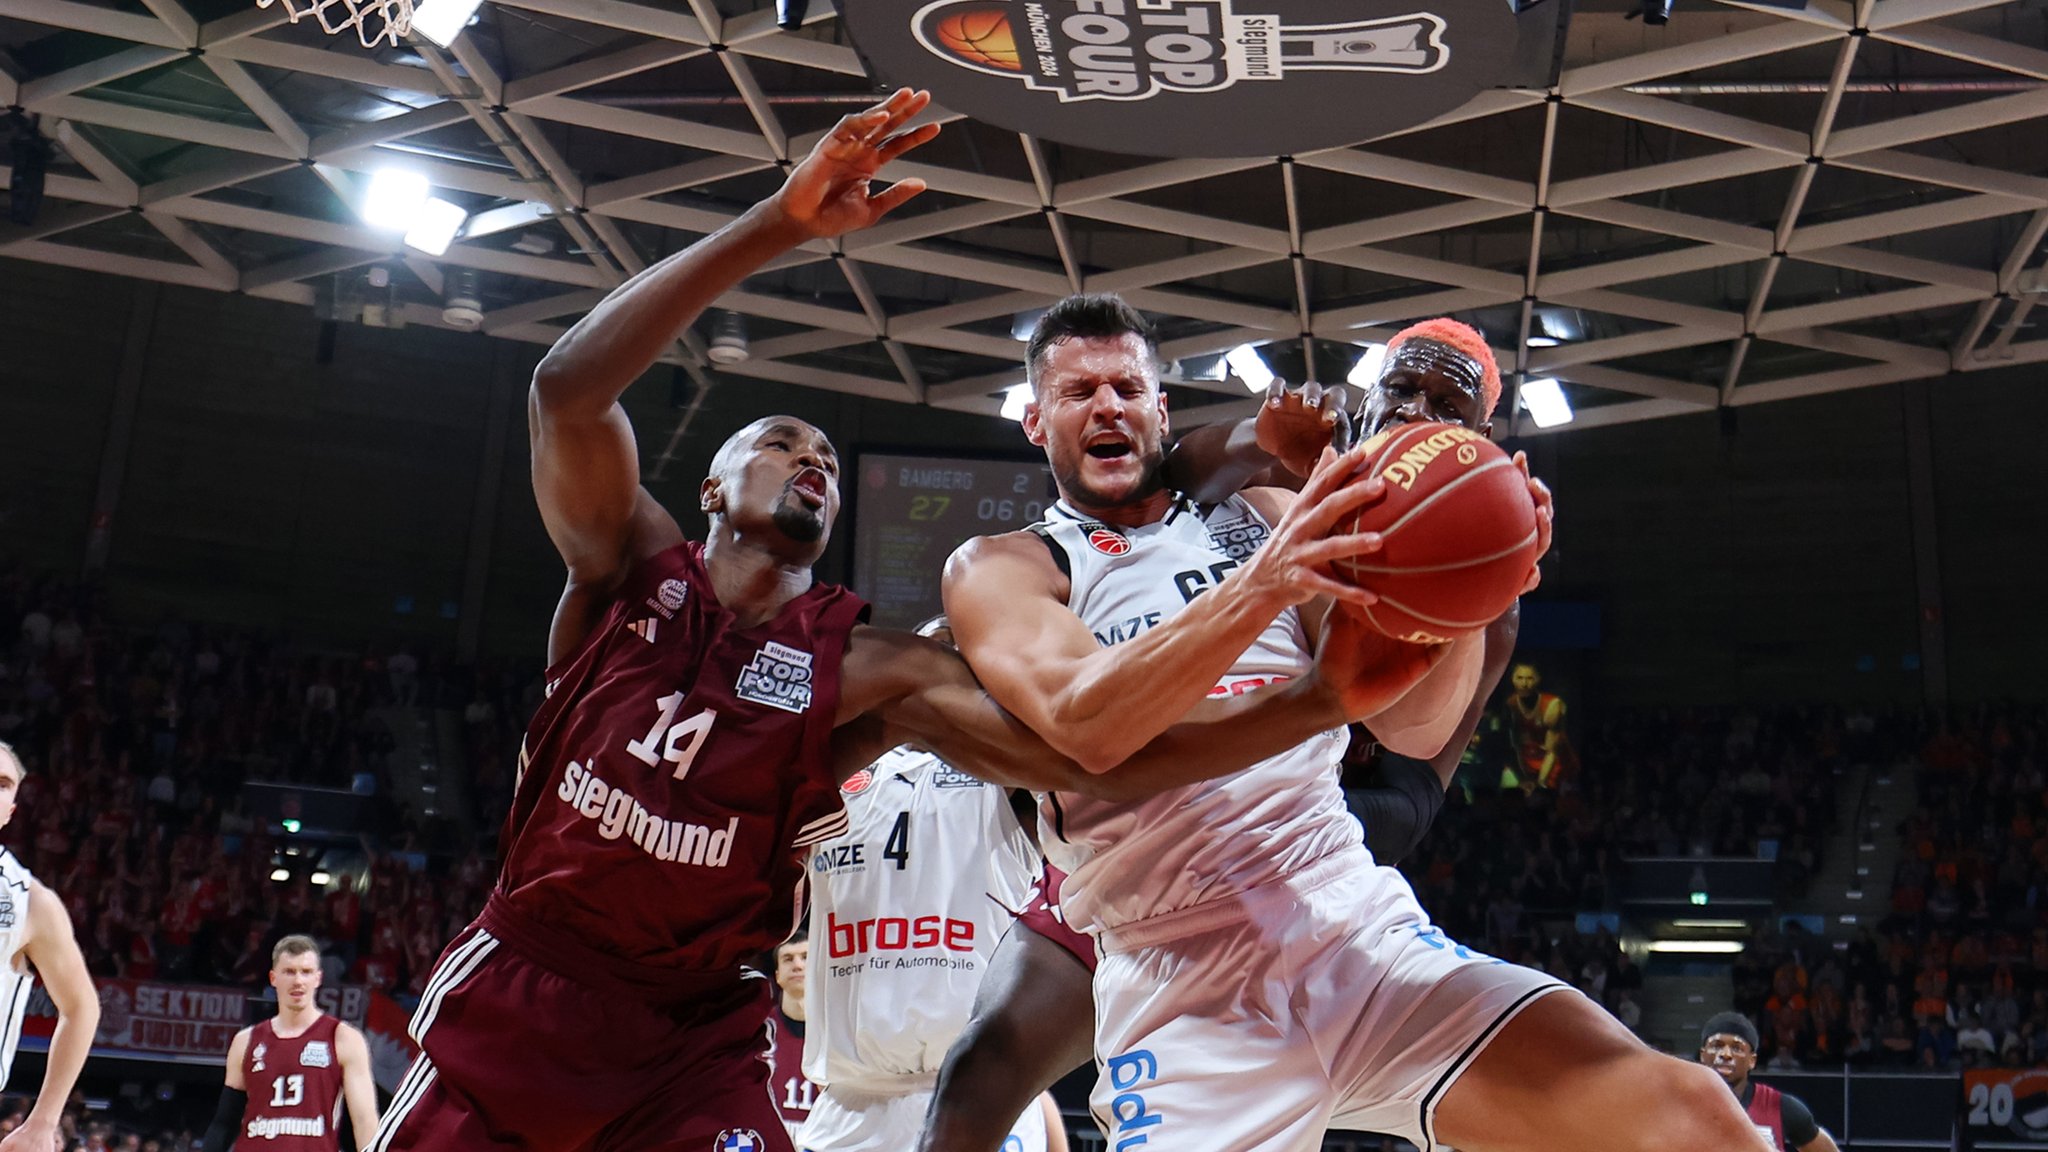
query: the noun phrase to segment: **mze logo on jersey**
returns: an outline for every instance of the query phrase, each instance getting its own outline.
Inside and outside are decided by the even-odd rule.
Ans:
[[[764,644],[740,674],[735,690],[740,699],[800,714],[811,705],[812,655],[771,641]]]
[[[821,874],[836,871],[860,871],[865,869],[864,844],[852,843],[824,846],[813,856],[813,869]]]
[[[828,955],[835,960],[869,953],[936,950],[971,953],[975,947],[975,925],[970,921],[932,915],[914,917],[879,917],[842,922],[834,914],[827,912]]]

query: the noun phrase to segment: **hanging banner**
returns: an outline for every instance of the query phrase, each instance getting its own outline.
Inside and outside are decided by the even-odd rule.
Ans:
[[[929,88],[941,106],[992,124],[1045,139],[1113,152],[1176,157],[1269,157],[1349,145],[1426,122],[1509,80],[1517,48],[1517,19],[1506,0],[956,0],[860,0],[838,7],[857,46],[886,83]]]

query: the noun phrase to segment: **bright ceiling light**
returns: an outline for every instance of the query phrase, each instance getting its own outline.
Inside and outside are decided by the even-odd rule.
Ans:
[[[428,179],[422,173],[398,168],[382,168],[373,173],[361,213],[365,221],[373,228],[402,232],[414,227],[429,198],[430,186]]]
[[[274,882],[286,882],[290,880],[291,874],[289,870],[284,868],[277,868],[272,871],[269,878]]]
[[[467,212],[459,205],[438,197],[430,197],[418,211],[404,238],[404,244],[438,257],[445,253],[467,218]]]
[[[1347,383],[1355,387],[1368,388],[1377,383],[1387,355],[1387,345],[1368,342],[1347,375]]]
[[[1671,921],[1673,927],[1683,929],[1745,929],[1748,925],[1746,921],[1738,919],[1696,919],[1682,918]]]
[[[1237,376],[1250,393],[1263,393],[1277,378],[1252,344],[1242,344],[1229,351],[1224,358],[1231,372]]]
[[[1739,941],[1711,940],[1653,940],[1648,943],[1647,948],[1649,952],[1684,954],[1736,954],[1744,951],[1744,944]]]
[[[1532,334],[1527,340],[1527,346],[1533,348],[1546,348],[1558,346],[1563,342],[1556,337],[1544,334]]]
[[[319,870],[312,873],[310,879],[312,884],[317,887],[324,887],[330,883],[331,879],[331,874],[324,870]]]
[[[1525,380],[1519,391],[1520,401],[1539,428],[1550,428],[1569,423],[1575,418],[1573,411],[1557,380],[1546,378]]]
[[[442,48],[447,48],[469,23],[480,6],[481,0],[424,0],[414,8],[411,24],[411,29]]]
[[[1032,400],[1032,386],[1028,383],[1018,383],[1005,390],[1001,410],[1001,416],[1007,419],[1021,422],[1025,414],[1026,405]]]

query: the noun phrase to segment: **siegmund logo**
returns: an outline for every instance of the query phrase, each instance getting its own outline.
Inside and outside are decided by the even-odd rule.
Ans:
[[[1277,14],[1233,11],[1234,7],[1259,7],[1261,0],[933,0],[912,18],[915,38],[930,53],[978,72],[1020,79],[1031,89],[1056,92],[1062,102],[1099,99],[1125,101],[1145,100],[1162,93],[1217,92],[1243,81],[1279,80],[1292,71],[1431,73],[1443,68],[1451,58],[1442,17],[1425,12],[1354,22],[1285,26]]]

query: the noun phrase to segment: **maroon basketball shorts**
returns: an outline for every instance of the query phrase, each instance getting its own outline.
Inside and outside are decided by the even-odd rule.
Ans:
[[[409,1028],[422,1050],[394,1097],[370,1152],[790,1152],[791,1145],[770,1097],[766,1026],[771,990],[767,979],[737,980],[669,1007],[604,981],[575,981],[538,964],[479,924],[469,928],[444,951]]]
[[[1072,929],[1064,920],[1059,909],[1061,888],[1066,874],[1046,862],[1043,876],[1018,918],[1021,923],[1067,950],[1092,973],[1097,968],[1097,955],[1094,941],[1085,934]]]

